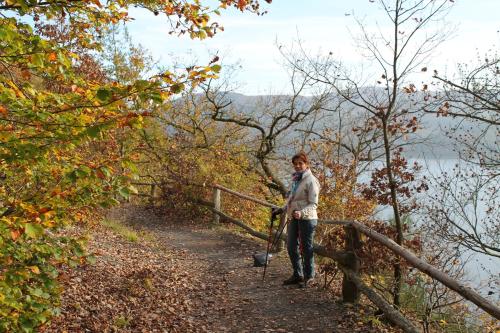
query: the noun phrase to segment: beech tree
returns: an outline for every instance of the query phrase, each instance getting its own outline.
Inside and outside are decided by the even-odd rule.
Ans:
[[[98,69],[102,65],[92,56],[100,51],[99,36],[112,25],[129,20],[129,7],[140,7],[156,15],[164,15],[171,24],[171,34],[188,34],[193,38],[202,39],[212,36],[222,29],[211,17],[229,6],[242,11],[259,12],[259,3],[255,1],[220,0],[208,5],[201,1],[130,1],[68,0],[56,1],[2,0],[0,6],[0,331],[32,331],[49,320],[57,311],[59,289],[56,282],[59,266],[63,264],[76,265],[85,261],[82,241],[60,236],[58,230],[71,222],[89,220],[97,205],[109,206],[116,203],[115,195],[129,196],[135,189],[129,184],[133,173],[133,157],[120,155],[117,129],[125,128],[140,129],[148,113],[130,107],[137,102],[147,102],[152,107],[159,105],[188,86],[195,86],[205,79],[215,77],[221,66],[215,63],[193,67],[177,73],[166,71],[125,83],[114,80]],[[59,22],[67,27],[62,34],[46,28],[53,22]]]

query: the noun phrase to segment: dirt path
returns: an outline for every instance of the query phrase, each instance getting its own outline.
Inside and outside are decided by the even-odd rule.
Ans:
[[[101,252],[96,264],[71,274],[67,284],[74,287],[74,281],[83,281],[91,285],[84,288],[80,284],[66,292],[63,299],[62,316],[51,325],[47,331],[88,332],[116,331],[139,332],[370,332],[384,332],[385,328],[375,327],[359,313],[364,311],[359,307],[346,307],[317,284],[305,289],[282,286],[282,280],[290,275],[289,262],[284,252],[273,259],[266,273],[266,280],[262,283],[262,268],[253,267],[252,253],[263,251],[265,243],[220,228],[211,229],[167,223],[164,219],[144,210],[129,207],[125,210],[115,211],[110,217],[155,237],[149,244],[131,244],[115,238],[111,241],[101,233],[93,246]],[[100,308],[106,311],[117,307],[121,310],[102,315]],[[145,267],[140,257],[149,259],[151,266]],[[110,276],[101,272],[112,270],[116,266],[115,275]],[[99,271],[99,283],[95,286],[92,277],[96,275]],[[94,309],[87,309],[86,298]],[[66,325],[68,320],[73,320],[73,326]],[[112,257],[123,256],[123,262]],[[137,286],[131,286],[131,281],[138,281]],[[127,288],[120,288],[120,284],[125,284]],[[148,282],[142,277],[146,274]]]
[[[342,318],[346,310],[316,287],[304,290],[296,287],[283,287],[281,283],[290,273],[285,268],[283,257],[273,261],[268,268],[265,281],[262,283],[262,268],[253,267],[252,253],[263,250],[263,244],[220,231],[204,230],[193,231],[165,228],[158,233],[161,241],[167,246],[186,250],[202,262],[197,264],[197,270],[208,284],[221,286],[222,290],[214,302],[214,308],[206,310],[206,317],[210,319],[214,332],[301,332],[306,331],[321,332],[340,331]]]
[[[214,300],[214,305],[206,309],[205,316],[214,332],[357,332],[366,332],[372,330],[361,322],[355,309],[345,307],[335,298],[324,291],[319,280],[310,288],[300,289],[295,286],[282,286],[282,281],[291,275],[291,271],[287,256],[285,251],[274,257],[267,270],[265,281],[262,281],[263,268],[253,267],[252,253],[265,251],[265,243],[221,228],[213,229],[196,229],[167,224],[163,221],[141,221],[135,217],[127,221],[134,220],[133,224],[154,233],[163,246],[185,251],[194,256],[196,271],[207,284],[221,287]]]

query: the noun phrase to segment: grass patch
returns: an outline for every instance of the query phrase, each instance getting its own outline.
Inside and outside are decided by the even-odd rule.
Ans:
[[[137,232],[130,228],[113,220],[106,219],[102,221],[102,225],[110,229],[117,234],[123,237],[127,240],[133,242],[137,242],[139,239],[139,235]]]
[[[125,316],[120,316],[114,319],[114,326],[120,329],[122,329],[128,327],[130,324],[130,318],[128,318]]]

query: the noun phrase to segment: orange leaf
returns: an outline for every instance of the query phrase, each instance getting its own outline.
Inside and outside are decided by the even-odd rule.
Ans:
[[[101,170],[96,170],[96,176],[100,179],[104,179],[106,178],[104,174]]]
[[[26,80],[29,80],[31,78],[31,74],[30,71],[26,70],[24,70],[21,72],[21,76]]]
[[[50,61],[54,61],[58,58],[57,57],[56,53],[52,52],[53,53],[49,53],[48,56],[48,60]]]
[[[6,115],[8,112],[8,111],[4,106],[0,105],[0,114]]]
[[[20,237],[21,233],[19,230],[11,230],[11,236],[14,241],[18,238]]]
[[[42,214],[47,212],[51,210],[50,208],[46,207],[42,208],[39,210],[39,214],[40,213]]]
[[[241,10],[243,11],[247,4],[247,1],[245,0],[238,0],[238,4],[237,7]]]

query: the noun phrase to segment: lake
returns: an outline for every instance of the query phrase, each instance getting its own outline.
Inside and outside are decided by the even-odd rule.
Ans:
[[[465,280],[470,281],[472,287],[479,291],[485,296],[491,291],[493,294],[487,297],[493,301],[500,301],[500,258],[474,253],[468,251],[463,254],[462,259],[467,260]],[[420,176],[425,176],[428,178],[429,190],[425,193],[419,195],[419,201],[425,202],[430,200],[430,196],[437,193],[438,189],[436,178],[445,173],[452,174],[457,164],[462,163],[457,159],[412,159],[408,161],[412,164],[416,162],[423,166]],[[464,211],[477,221],[482,221],[486,214],[487,206],[483,201],[478,201],[477,210],[473,211],[470,207],[463,207]],[[377,217],[388,221],[393,219],[392,207],[385,206],[378,208]],[[412,214],[412,219],[417,222],[425,219],[422,211]],[[497,212],[497,217],[500,204],[497,199],[494,203]],[[466,188],[465,184],[457,182],[457,192],[461,187]],[[362,180],[369,181],[369,175],[363,175]],[[479,222],[478,226],[479,231],[483,230]],[[490,287],[485,287],[486,282],[490,282]],[[471,182],[475,179],[469,178]],[[482,196],[486,194],[483,191]]]

